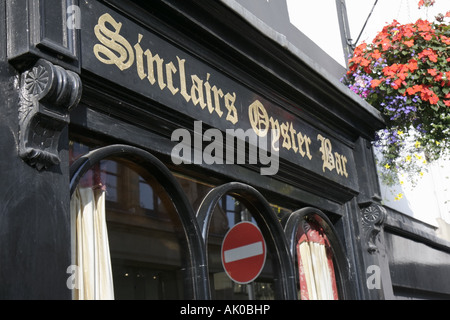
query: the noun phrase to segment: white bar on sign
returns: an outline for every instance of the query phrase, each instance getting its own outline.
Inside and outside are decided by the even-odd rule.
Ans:
[[[224,253],[224,259],[225,263],[227,263],[252,257],[255,256],[263,254],[263,246],[262,241],[258,242],[228,250],[227,249]]]

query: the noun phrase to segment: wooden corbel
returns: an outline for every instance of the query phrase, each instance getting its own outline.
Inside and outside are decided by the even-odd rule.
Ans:
[[[376,203],[372,203],[368,205],[361,208],[360,210],[362,226],[366,248],[369,253],[374,253],[378,251],[376,243],[376,239],[380,232],[387,215],[386,210],[382,205]]]
[[[39,59],[33,66],[20,75],[19,135],[19,156],[30,165],[39,170],[43,170],[60,163],[58,149],[59,139],[62,131],[70,120],[70,112],[80,101],[82,89],[80,77],[77,73],[67,70],[44,59]]]

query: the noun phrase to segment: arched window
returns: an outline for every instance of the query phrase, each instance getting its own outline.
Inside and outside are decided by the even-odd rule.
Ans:
[[[306,300],[338,300],[338,295],[334,268],[333,255],[330,243],[322,227],[316,221],[310,220],[303,220],[301,231],[298,237],[299,239],[297,243],[296,250],[298,265],[299,278],[301,299]]]
[[[75,229],[74,236],[74,263],[80,268],[79,283],[75,298],[92,299],[208,299],[207,280],[205,269],[205,252],[199,229],[195,221],[194,212],[178,181],[159,160],[144,150],[124,145],[113,145],[91,151],[77,159],[71,166],[71,179],[72,211]],[[77,146],[73,146],[72,152],[76,151]]]
[[[256,189],[243,183],[231,182],[212,189],[204,198],[197,212],[197,218],[208,253],[208,266],[211,282],[212,297],[218,299],[263,299],[267,298],[278,299],[296,299],[295,284],[293,280],[295,276],[291,256],[289,252],[285,236],[277,217],[267,201]],[[253,222],[260,230],[267,246],[267,260],[264,268],[256,280],[244,285],[235,280],[230,280],[225,271],[220,251],[224,236],[232,227],[243,221]]]
[[[303,208],[292,213],[287,220],[285,224],[285,231],[291,254],[296,262],[297,268],[297,282],[299,289],[299,298],[306,300],[325,300],[346,299],[349,292],[349,279],[348,264],[341,244],[332,223],[324,213],[317,209],[313,208]]]

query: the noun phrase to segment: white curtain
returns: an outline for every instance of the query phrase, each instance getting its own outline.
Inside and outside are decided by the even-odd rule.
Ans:
[[[77,275],[77,288],[75,298],[81,300],[109,300],[114,299],[114,295],[112,271],[108,237],[105,214],[105,191],[99,188],[95,189],[78,187],[75,191],[71,200],[71,213],[76,215],[76,263],[79,271]]]
[[[332,258],[327,253],[327,246],[326,248],[327,239],[315,230],[311,230],[298,241],[297,247],[297,251],[299,270],[301,299],[306,300],[331,300],[338,299],[334,269]]]

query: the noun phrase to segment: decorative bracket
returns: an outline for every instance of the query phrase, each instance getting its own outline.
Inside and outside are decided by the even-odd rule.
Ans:
[[[43,59],[39,59],[31,68],[21,74],[20,89],[19,124],[19,156],[36,169],[41,170],[60,163],[58,152],[59,138],[63,129],[70,121],[69,113],[79,102],[82,90],[80,77],[74,72],[66,70]]]
[[[375,203],[371,203],[371,204],[360,209],[361,217],[362,221],[362,225],[365,241],[367,247],[367,251],[372,254],[378,250],[376,244],[376,238],[380,232],[383,223],[386,217],[386,209],[381,205]]]

